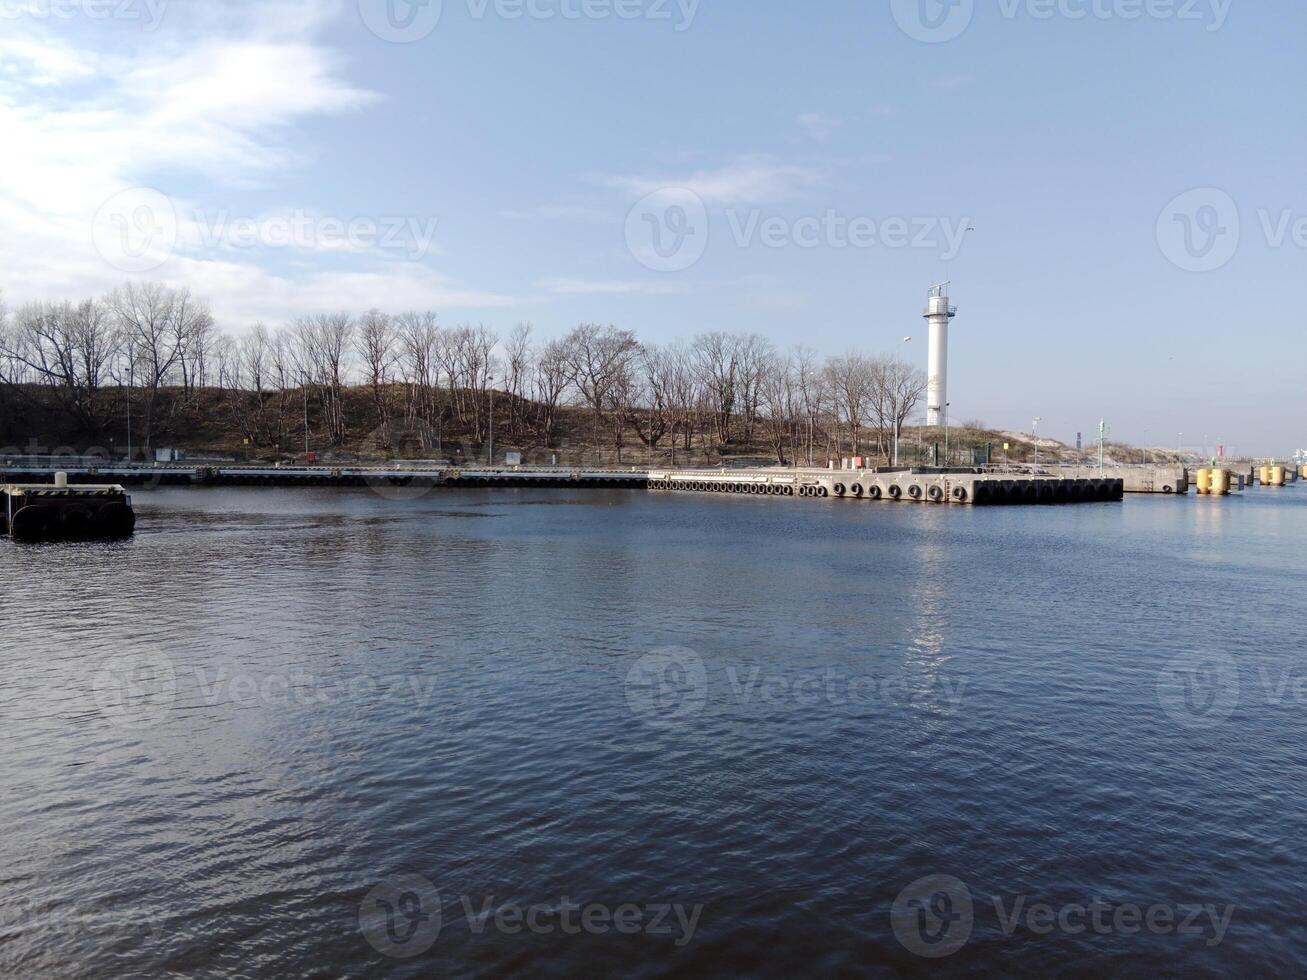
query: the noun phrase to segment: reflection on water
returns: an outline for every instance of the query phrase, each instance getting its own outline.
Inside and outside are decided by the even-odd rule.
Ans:
[[[0,548],[3,631],[0,970],[12,975],[89,977],[229,972],[244,976],[792,974],[800,970],[893,973],[1291,974],[1307,970],[1299,905],[1307,864],[1294,843],[1307,829],[1300,747],[1307,739],[1299,645],[1307,572],[1307,491],[1293,488],[1220,500],[1171,499],[1027,510],[551,491],[441,492],[406,500],[362,492],[169,490],[137,495],[141,532],[129,543]],[[1005,914],[1016,900],[1061,909],[1093,901],[1234,909],[1226,928],[1039,932]]]
[[[947,512],[932,508],[925,516],[926,533],[917,544],[918,575],[915,587],[908,593],[913,599],[910,605],[916,615],[917,623],[915,632],[916,646],[925,656],[923,661],[936,665],[943,654],[947,615],[946,598],[950,583],[943,578],[948,569],[945,522],[950,519]]]

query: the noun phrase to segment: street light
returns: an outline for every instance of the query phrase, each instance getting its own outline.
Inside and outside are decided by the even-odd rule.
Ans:
[[[1033,430],[1034,456],[1034,467],[1036,471],[1038,467],[1038,453],[1039,449],[1038,440],[1038,426],[1042,420],[1042,417],[1036,417],[1032,422]]]

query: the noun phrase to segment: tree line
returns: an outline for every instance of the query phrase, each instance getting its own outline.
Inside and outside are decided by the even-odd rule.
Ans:
[[[313,314],[276,327],[258,323],[235,333],[219,329],[206,303],[186,290],[148,282],[126,286],[87,301],[36,301],[8,311],[0,302],[0,389],[14,398],[42,397],[91,443],[131,412],[138,444],[147,450],[199,405],[224,414],[226,422],[255,447],[289,446],[305,432],[311,403],[315,442],[339,448],[362,433],[351,431],[346,395],[367,397],[371,427],[389,444],[389,433],[421,431],[425,449],[436,450],[450,437],[485,441],[493,423],[501,444],[555,448],[568,410],[584,412],[583,432],[571,431],[621,462],[624,449],[637,444],[650,453],[764,452],[782,464],[866,453],[889,457],[894,436],[918,411],[926,386],[924,374],[896,357],[855,352],[825,358],[804,347],[783,352],[762,336],[709,332],[668,344],[643,343],[630,330],[584,323],[560,338],[538,340],[530,323],[520,323],[503,337],[483,325],[443,326],[432,311]]]

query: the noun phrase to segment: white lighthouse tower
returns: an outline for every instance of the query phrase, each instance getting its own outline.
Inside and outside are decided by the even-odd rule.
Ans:
[[[929,361],[927,395],[927,426],[943,426],[947,420],[947,409],[948,337],[950,322],[957,314],[957,307],[950,305],[948,292],[949,282],[931,287],[928,296],[928,303],[924,314],[929,326]]]

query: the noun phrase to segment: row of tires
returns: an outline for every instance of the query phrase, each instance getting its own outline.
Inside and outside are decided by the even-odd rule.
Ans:
[[[657,480],[648,482],[649,489],[657,491],[668,491],[672,490],[693,492],[736,493],[757,495],[792,496],[796,495],[796,488],[791,485],[713,481],[688,481],[684,480],[666,481]],[[807,495],[802,492],[811,488],[799,487],[798,491],[800,495]]]
[[[75,504],[59,506],[30,505],[17,510],[10,522],[4,513],[0,513],[0,533],[7,534],[17,541],[28,543],[65,540],[125,539],[135,532],[136,518],[133,510],[121,501],[99,505]]]
[[[943,482],[897,482],[884,486],[878,483],[835,483],[830,487],[823,485],[780,485],[718,481],[668,480],[652,481],[649,485],[652,490],[701,492],[812,497],[826,497],[935,503],[1018,504],[1053,504],[1121,500],[1125,494],[1123,480],[1077,480],[987,481],[947,484]]]
[[[791,485],[711,481],[678,481],[652,481],[649,489],[720,493],[740,493],[758,495],[793,496],[819,498],[850,496],[878,500],[885,496],[895,500],[903,498],[914,500],[928,499],[934,502],[944,502],[945,496],[943,485],[933,484],[928,487],[916,484],[904,486],[893,484],[885,492],[878,483],[865,487],[861,484],[848,485],[837,483],[830,487],[823,485]],[[955,487],[954,499],[964,503],[968,498],[965,487]]]
[[[876,500],[886,497],[890,499],[929,500],[933,502],[945,502],[945,490],[941,484],[924,485],[918,484],[901,485],[892,483],[887,490],[874,483],[866,487],[858,483],[847,485],[838,482],[831,487],[823,485],[788,485],[711,481],[652,481],[649,487],[654,490],[670,490],[719,493],[741,493],[757,495],[794,496],[813,498],[848,497]],[[954,488],[954,499],[964,503],[968,498],[966,488],[959,486]]]
[[[990,481],[975,483],[975,502],[979,504],[1010,504],[1041,505],[1117,501],[1124,499],[1124,481],[1119,479],[1079,479],[1075,480]]]
[[[952,488],[951,494],[944,484],[912,482],[907,484],[893,483],[884,488],[875,482],[866,486],[859,483],[848,484],[838,483],[833,485],[834,496],[839,497],[865,498],[872,500],[889,499],[894,501],[905,500],[916,502],[926,501],[934,503],[943,503],[950,497],[961,504],[969,500],[969,493],[966,487],[959,485]]]
[[[884,488],[874,483],[865,487],[857,483],[847,485],[836,483],[832,489],[837,497],[902,500],[917,502],[943,503],[950,500],[957,503],[998,504],[1052,504],[1120,500],[1124,495],[1124,485],[1122,480],[1083,480],[977,481],[965,483],[919,482],[894,483]]]

